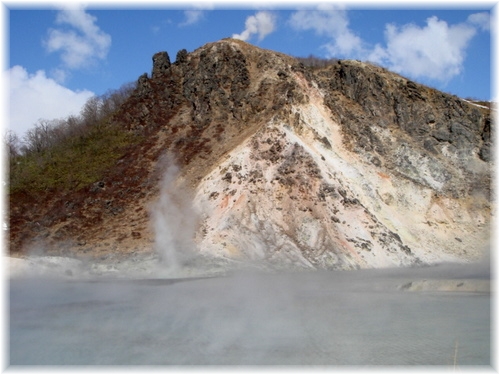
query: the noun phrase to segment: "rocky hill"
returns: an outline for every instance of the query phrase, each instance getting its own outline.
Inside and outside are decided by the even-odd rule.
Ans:
[[[170,264],[181,264],[197,257],[261,264],[271,268],[346,269],[414,265],[446,261],[475,261],[489,250],[492,195],[491,178],[493,165],[490,110],[409,80],[384,69],[360,61],[341,60],[323,68],[309,68],[290,56],[256,47],[238,40],[226,39],[202,47],[192,52],[179,51],[173,64],[165,51],[154,55],[152,75],[145,74],[138,78],[137,89],[113,117],[115,124],[142,138],[98,181],[78,191],[63,193],[18,193],[10,197],[10,252],[18,255],[38,248],[50,254],[106,256],[113,254],[136,254],[157,251]]]

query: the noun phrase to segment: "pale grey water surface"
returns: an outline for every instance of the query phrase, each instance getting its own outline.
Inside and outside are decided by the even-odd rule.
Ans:
[[[10,280],[9,335],[10,365],[369,365],[396,365],[489,366],[491,361],[491,329],[490,292],[412,292],[399,289],[407,282],[424,278],[473,279],[489,278],[489,272],[441,266],[418,269],[400,269],[381,271],[350,271],[283,273],[278,274],[242,272],[225,277],[186,279],[74,279],[20,278]]]

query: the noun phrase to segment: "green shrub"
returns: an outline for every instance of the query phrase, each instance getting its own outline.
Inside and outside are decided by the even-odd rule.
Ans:
[[[125,153],[126,147],[136,142],[139,138],[115,125],[106,124],[91,127],[86,134],[73,136],[68,138],[52,147],[47,148],[39,152],[31,152],[11,158],[9,168],[9,189],[11,193],[18,191],[72,190],[81,188],[100,179],[105,171],[115,163]]]

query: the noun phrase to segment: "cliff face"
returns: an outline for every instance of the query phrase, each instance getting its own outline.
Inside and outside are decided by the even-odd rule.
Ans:
[[[421,85],[377,67],[356,61],[342,61],[322,69],[310,70],[289,56],[260,49],[240,41],[228,39],[206,45],[190,53],[181,50],[172,64],[166,52],[154,55],[152,76],[144,75],[139,78],[137,90],[116,115],[114,121],[144,137],[144,142],[125,156],[103,181],[73,199],[81,213],[46,224],[45,242],[52,243],[60,237],[75,240],[69,248],[76,252],[136,251],[153,249],[163,231],[157,226],[156,235],[149,222],[151,210],[166,223],[183,222],[181,216],[188,210],[193,221],[174,230],[165,229],[180,252],[187,248],[207,256],[259,263],[274,268],[287,267],[341,269],[410,265],[443,261],[468,261],[478,259],[488,248],[490,239],[491,191],[491,122],[489,110]],[[165,166],[174,160],[179,169],[159,190],[158,184]],[[111,214],[103,214],[103,202],[121,209]],[[169,162],[161,161],[164,154],[172,155]],[[181,229],[190,228],[191,236]]]

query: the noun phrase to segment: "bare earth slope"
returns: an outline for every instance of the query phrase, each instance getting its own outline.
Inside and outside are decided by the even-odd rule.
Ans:
[[[356,61],[344,61],[313,71],[289,56],[261,49],[237,40],[227,39],[201,47],[189,54],[180,54],[174,64],[164,52],[153,56],[153,74],[140,76],[137,90],[114,117],[116,122],[144,137],[144,141],[122,158],[104,179],[83,190],[64,196],[49,197],[35,207],[36,196],[11,201],[11,253],[22,252],[41,246],[51,253],[102,255],[147,252],[169,246],[177,253],[175,261],[182,262],[184,253],[262,264],[271,268],[346,269],[415,265],[424,263],[479,260],[488,250],[490,242],[491,191],[490,112],[460,99],[420,85],[378,67]]]

